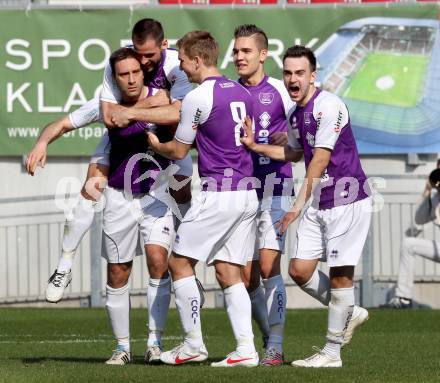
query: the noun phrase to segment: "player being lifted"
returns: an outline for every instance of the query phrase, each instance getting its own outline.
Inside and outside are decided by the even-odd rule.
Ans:
[[[116,104],[121,100],[121,95],[113,77],[108,63],[105,69],[103,88],[101,96],[103,119],[108,127],[117,127],[114,123],[117,119],[118,127],[125,127],[130,123],[125,116],[132,112],[141,114],[141,120],[159,124],[177,124],[179,120],[180,101],[192,88],[184,72],[179,69],[177,51],[168,49],[161,23],[152,19],[142,19],[135,24],[132,31],[133,49],[137,54],[145,74],[145,84],[156,88],[169,90],[172,102],[170,106],[169,98],[159,91],[155,96],[144,99],[129,107]],[[65,289],[71,281],[71,270],[74,256],[81,240],[92,224],[94,213],[94,207],[106,184],[109,164],[109,154],[111,146],[107,134],[105,134],[92,157],[90,162],[86,181],[73,212],[73,216],[66,222],[62,250],[57,268],[50,278],[46,290],[46,300],[55,303],[61,300]],[[46,127],[36,144],[28,156],[27,167],[29,173],[33,175],[38,164],[45,164],[48,144],[69,130],[90,124],[98,115],[102,118],[98,100],[91,100],[78,110]],[[190,206],[191,193],[188,178],[192,176],[192,161],[190,155],[177,162],[179,169],[175,176],[177,182],[171,191],[179,206],[183,216]]]
[[[167,259],[165,250],[165,256],[156,248],[149,246],[147,262],[150,276],[147,294],[148,298],[149,322],[149,333],[145,358],[148,363],[158,361],[161,350],[160,338],[164,328],[170,297],[170,279],[167,272]],[[29,155],[27,165],[29,172],[33,173],[39,155],[43,155],[45,161],[47,144],[51,142],[66,132],[94,122],[102,121],[98,98],[91,100],[82,107],[45,128],[34,149]],[[127,151],[137,147],[135,144],[139,142],[145,144],[143,137],[143,129],[147,127],[151,129],[156,127],[152,124],[139,123],[126,129],[116,129],[110,132],[111,142],[117,144],[116,151],[110,151],[107,156],[110,167],[110,186],[114,186],[115,168],[121,160],[121,153],[128,156]],[[124,65],[127,58],[131,58],[131,64],[140,68],[140,63],[135,60],[133,51],[128,49],[121,49],[113,55]],[[69,248],[71,241],[75,240],[76,233],[72,233],[69,229],[70,222],[66,222],[66,230],[63,239],[63,250]],[[82,193],[89,193],[94,196],[98,191],[98,198],[102,190],[94,189],[103,186],[94,184],[95,180],[91,178],[89,183],[94,183],[89,187],[84,187]],[[128,287],[119,298],[112,296],[112,280],[109,276],[108,302],[125,296],[128,300]],[[160,91],[154,88],[145,87],[142,96],[154,97],[153,95]],[[159,127],[161,135],[172,137],[171,133],[164,127]],[[97,169],[103,169],[106,179],[109,173],[109,167],[97,164]],[[93,209],[89,208],[84,215],[76,215],[80,219],[87,219],[89,211],[93,213]],[[65,259],[61,256],[58,267],[63,267]],[[135,70],[136,80],[144,78],[139,76],[143,74]],[[116,194],[109,191],[106,195],[107,200]],[[46,293],[52,298],[50,284]],[[136,128],[142,133],[132,136]],[[141,148],[145,153],[148,148],[144,144]],[[124,98],[128,97],[128,91],[123,91]],[[127,219],[118,223],[120,224],[127,223]],[[136,233],[137,228],[132,228],[132,232]],[[140,233],[145,234],[145,226]],[[134,239],[132,245],[136,245],[137,241]],[[124,267],[116,265],[112,268]],[[130,259],[129,253],[125,258]],[[113,198],[109,203],[114,203]],[[74,228],[77,223],[72,223]],[[132,88],[136,88],[137,82]],[[124,320],[120,326],[124,326]],[[126,146],[125,150],[121,147]]]
[[[302,46],[294,46],[287,50],[283,59],[283,76],[285,85],[292,99],[297,105],[290,115],[289,142],[287,146],[259,145],[254,142],[250,122],[245,123],[247,137],[241,138],[244,144],[257,153],[279,160],[298,161],[304,152],[306,171],[306,178],[291,210],[282,219],[279,225],[280,232],[285,233],[289,225],[302,214],[297,233],[297,245],[290,263],[289,274],[302,289],[328,307],[328,318],[327,341],[323,349],[306,359],[292,362],[293,367],[342,367],[340,352],[342,346],[350,341],[355,328],[368,319],[368,312],[364,309],[354,305],[353,275],[355,266],[360,258],[369,227],[371,212],[371,201],[366,177],[361,166],[346,106],[337,96],[315,87],[316,73],[316,58],[311,50]],[[318,260],[326,260],[330,268],[329,277],[317,269]],[[305,205],[313,194],[312,205]]]
[[[200,295],[195,281],[194,268],[198,261],[204,261],[209,265],[214,265],[217,279],[224,292],[227,311],[237,343],[237,349],[220,362],[211,363],[212,367],[257,366],[259,359],[254,347],[251,317],[251,303],[241,277],[241,269],[252,252],[255,242],[255,221],[258,205],[256,193],[249,184],[249,178],[253,176],[252,156],[240,142],[240,131],[246,113],[252,116],[252,100],[248,91],[239,84],[220,75],[216,65],[218,54],[218,44],[207,31],[194,31],[186,34],[178,43],[181,66],[191,82],[201,85],[188,94],[183,101],[180,121],[174,140],[164,144],[159,143],[156,137],[149,133],[150,145],[159,154],[172,159],[184,157],[195,140],[198,148],[198,168],[202,181],[202,190],[180,225],[169,262],[178,310],[185,335],[182,343],[170,351],[162,352],[161,359],[164,363],[173,365],[206,360],[208,356],[202,337],[200,315]]]
[[[255,251],[243,271],[243,278],[246,282],[251,300],[253,314],[264,336],[264,356],[260,363],[267,366],[282,365],[283,361],[282,345],[285,317],[286,301],[286,292],[280,268],[280,258],[284,247],[285,235],[279,235],[275,226],[290,208],[293,191],[292,166],[291,162],[276,161],[265,156],[253,153],[254,175],[261,181],[261,187],[256,189],[259,201],[259,209],[257,217],[257,242]],[[264,31],[254,25],[241,25],[236,28],[234,33],[235,41],[233,51],[234,64],[240,77],[239,82],[252,94],[256,142],[263,144],[285,144],[287,140],[287,115],[294,105],[282,81],[267,76],[264,72],[264,63],[267,57],[268,39]],[[263,279],[264,290],[260,285],[260,275]]]

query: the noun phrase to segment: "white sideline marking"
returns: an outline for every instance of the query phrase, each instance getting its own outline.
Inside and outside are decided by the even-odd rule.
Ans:
[[[20,339],[14,340],[1,340],[0,344],[17,344],[21,343],[32,344],[67,344],[90,343],[104,343],[109,342],[115,339],[111,336],[104,335],[103,337],[97,338],[72,339],[70,340],[31,340],[21,341]],[[166,336],[161,338],[163,340],[183,340],[182,336]],[[135,343],[142,342],[146,342],[146,337],[144,338],[134,338],[129,341]],[[30,335],[21,335],[24,337],[32,338],[37,336],[28,334]],[[4,334],[2,337],[6,337]]]

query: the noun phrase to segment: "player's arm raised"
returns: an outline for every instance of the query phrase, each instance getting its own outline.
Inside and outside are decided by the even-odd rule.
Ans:
[[[38,165],[44,168],[46,162],[47,154],[47,146],[65,133],[70,131],[74,129],[72,125],[68,115],[67,115],[49,124],[44,128],[39,137],[36,143],[32,149],[29,153],[27,157],[26,164],[26,169],[29,174],[33,176]]]
[[[254,134],[252,130],[252,123],[250,118],[246,117],[243,127],[245,134],[240,140],[242,144],[246,146],[248,149],[265,156],[278,161],[287,161],[298,162],[302,157],[303,152],[300,150],[296,150],[288,145],[281,146],[275,145],[257,144],[254,138]]]

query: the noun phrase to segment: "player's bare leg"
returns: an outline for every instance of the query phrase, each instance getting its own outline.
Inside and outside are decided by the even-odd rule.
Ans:
[[[162,347],[161,338],[164,330],[170,303],[171,293],[171,279],[168,270],[168,251],[162,246],[154,244],[149,244],[145,246],[147,266],[149,271],[149,280],[147,292],[148,304],[148,328],[149,330],[147,342],[147,347],[144,358],[145,363],[152,364],[160,362],[160,356],[162,352]]]
[[[65,288],[70,284],[71,278],[71,270],[74,256],[79,245],[86,232],[90,229],[94,216],[94,207],[101,197],[101,195],[107,183],[108,167],[100,164],[90,163],[88,170],[87,177],[71,216],[66,219],[64,230],[61,255],[56,269],[50,278],[46,290],[46,301],[56,303],[62,299]]]
[[[208,353],[204,344],[201,330],[200,309],[200,304],[201,300],[200,293],[196,280],[194,272],[194,268],[197,262],[196,260],[179,255],[173,252],[168,263],[169,268],[173,282],[176,303],[184,333],[184,341],[173,349],[162,353],[160,358],[163,363],[174,365],[186,363],[202,362],[208,358]]]
[[[252,317],[256,322],[262,334],[263,342],[263,352],[265,352],[269,338],[269,327],[268,314],[264,290],[261,285],[261,275],[260,264],[258,260],[247,261],[247,265],[243,267],[241,271],[241,277],[250,297],[252,310]]]
[[[286,303],[286,292],[283,279],[281,275],[280,263],[281,257],[281,252],[271,249],[260,249],[260,265],[265,293],[265,302],[267,309],[269,332],[269,337],[264,357],[260,364],[267,366],[275,366],[282,365],[283,361],[283,351],[282,346],[284,330]]]
[[[253,367],[258,366],[259,358],[254,345],[251,318],[251,304],[250,299],[244,284],[241,278],[241,266],[223,261],[215,261],[216,277],[224,293],[226,308],[237,344],[236,349],[232,352],[222,361],[210,363],[212,367],[233,367],[238,366]]]
[[[107,268],[106,303],[106,308],[114,336],[117,342],[116,349],[110,358],[106,362],[106,364],[117,365],[123,365],[129,363],[131,359],[130,344],[129,319],[130,304],[129,289],[128,282],[132,267],[132,262],[116,264],[108,263]]]

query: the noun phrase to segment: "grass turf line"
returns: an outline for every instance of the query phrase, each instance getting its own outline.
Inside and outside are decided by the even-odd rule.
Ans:
[[[440,343],[440,311],[432,310],[408,311],[370,310],[371,318],[355,335],[352,343],[343,350],[343,369],[315,370],[293,368],[287,363],[281,368],[260,367],[253,369],[236,368],[228,369],[212,369],[208,364],[177,366],[144,366],[142,360],[145,344],[143,340],[146,332],[145,322],[146,312],[142,309],[132,309],[131,316],[132,347],[135,359],[133,364],[125,366],[109,366],[102,364],[111,354],[114,344],[104,309],[0,309],[0,382],[117,382],[228,382],[342,382],[439,382],[440,361],[436,352]],[[309,356],[313,345],[323,346],[327,319],[326,310],[288,310],[284,350],[287,362]],[[202,320],[206,343],[211,361],[221,359],[234,348],[234,341],[225,310],[202,310]],[[181,330],[176,310],[170,310],[164,344],[167,350],[178,344]],[[255,329],[257,347],[261,349],[260,333]]]

